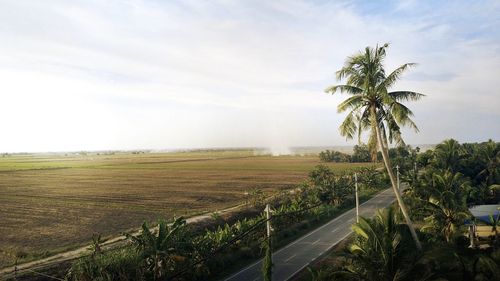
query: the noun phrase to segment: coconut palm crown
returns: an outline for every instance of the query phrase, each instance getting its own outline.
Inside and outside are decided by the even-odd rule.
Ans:
[[[417,101],[425,95],[411,91],[388,91],[408,68],[417,65],[413,63],[407,63],[400,66],[388,75],[386,75],[383,64],[388,44],[384,44],[382,48],[378,46],[374,48],[366,47],[365,52],[361,52],[354,56],[348,57],[343,68],[336,73],[338,82],[346,77],[346,84],[332,86],[326,89],[327,93],[333,94],[337,92],[350,94],[350,97],[338,105],[338,113],[350,111],[339,128],[341,135],[351,140],[356,134],[359,140],[362,132],[367,130],[371,132],[368,143],[372,152],[376,152],[377,137],[374,126],[378,124],[382,132],[390,141],[399,145],[404,144],[400,130],[402,126],[408,126],[418,132],[418,128],[411,118],[414,112],[401,103],[405,101]],[[370,111],[373,107],[376,111],[377,121],[372,123]]]
[[[389,91],[404,72],[416,64],[412,63],[403,64],[387,75],[384,68],[384,61],[388,44],[379,47],[378,45],[374,48],[366,47],[365,51],[347,58],[344,67],[336,73],[338,82],[345,79],[347,83],[328,87],[325,92],[333,94],[338,92],[347,94],[351,96],[338,105],[338,113],[349,111],[340,128],[340,134],[351,140],[356,134],[359,142],[363,131],[369,131],[368,145],[372,154],[372,159],[376,159],[378,147],[382,153],[383,159],[391,181],[398,202],[419,250],[421,246],[398,188],[396,184],[396,180],[388,157],[388,142],[400,145],[404,144],[401,134],[401,126],[408,126],[418,132],[418,128],[411,118],[414,113],[401,102],[420,100],[424,95],[413,91]]]

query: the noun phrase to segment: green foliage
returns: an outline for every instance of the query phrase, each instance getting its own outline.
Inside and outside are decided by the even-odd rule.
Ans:
[[[142,260],[138,253],[131,248],[124,248],[122,249],[106,252],[101,255],[86,257],[78,260],[73,264],[66,277],[69,281],[112,281],[125,281],[146,280],[146,274],[142,266]]]
[[[465,156],[465,151],[461,145],[457,141],[453,139],[449,139],[437,145],[434,151],[433,165],[435,168],[444,169],[448,170],[452,172],[456,172],[460,171],[460,164]]]
[[[318,198],[321,202],[334,204],[335,205],[340,205],[350,197],[352,197],[354,190],[354,186],[353,182],[349,176],[345,175],[334,175],[334,172],[329,167],[322,165],[318,165],[314,170],[310,172],[309,177],[313,186],[317,191]]]
[[[492,226],[492,232],[494,232],[494,245],[496,249],[499,246],[500,242],[498,239],[498,228],[500,225],[500,211],[495,217],[491,214],[488,216],[490,225]]]
[[[319,157],[322,162],[338,162],[336,163],[345,162],[351,162],[351,155],[337,151],[336,151],[324,150],[326,151],[322,151],[319,153]]]
[[[442,174],[444,170],[454,175],[459,173],[470,182],[470,187],[464,195],[467,204],[485,204],[483,203],[495,204],[500,201],[500,193],[496,190],[495,186],[500,183],[500,143],[496,143],[491,140],[481,143],[468,143],[460,144],[456,140],[450,139],[444,141],[436,146],[435,150],[429,150],[424,153],[418,154],[416,158],[419,166],[425,168],[421,174],[428,186],[432,185],[434,180],[432,175],[436,173]]]
[[[263,277],[264,281],[272,281],[272,270],[273,266],[272,257],[272,246],[271,239],[269,236],[264,243],[265,250],[264,261],[263,259],[262,269]]]
[[[379,210],[373,219],[368,219],[361,216],[359,223],[354,224],[352,228],[355,234],[354,240],[349,247],[348,254],[348,263],[343,270],[337,273],[347,279],[362,280],[400,280],[405,279],[413,265],[415,258],[412,254],[416,252],[416,248],[414,248],[407,225],[400,222],[398,215],[393,207],[382,210]]]
[[[152,274],[153,280],[157,280],[166,276],[168,271],[174,271],[177,261],[185,258],[178,255],[182,253],[178,246],[182,239],[179,233],[185,226],[185,220],[181,217],[176,219],[175,219],[172,225],[168,225],[164,220],[160,220],[157,227],[158,229],[156,236],[145,222],[142,226],[142,232],[138,237],[128,234],[126,234],[136,248],[145,265],[146,270]]]
[[[102,250],[101,248],[102,244],[101,234],[93,234],[92,239],[92,243],[90,247],[88,249],[92,252],[92,256],[95,256],[101,254]]]
[[[346,79],[346,84],[336,85],[327,88],[326,92],[333,94],[338,92],[347,94],[351,96],[337,106],[338,112],[349,112],[339,129],[340,134],[351,140],[356,134],[359,140],[363,131],[370,130],[368,145],[372,160],[376,160],[378,142],[375,128],[381,130],[384,138],[388,138],[390,143],[403,144],[400,127],[405,126],[418,130],[411,118],[413,114],[409,108],[402,104],[402,102],[418,100],[425,95],[410,91],[389,91],[407,69],[414,66],[414,63],[407,63],[400,66],[387,75],[384,66],[387,44],[373,48],[366,47],[364,51],[352,56],[348,57],[343,68],[337,72],[337,80]]]
[[[250,199],[250,204],[255,207],[262,207],[264,204],[265,196],[264,192],[260,189],[256,188],[252,188],[248,194],[248,195]]]
[[[333,274],[328,268],[324,268],[314,269],[310,267],[307,268],[310,275],[310,281],[329,281],[334,280],[334,278]]]
[[[421,231],[428,231],[441,237],[449,243],[453,241],[455,237],[463,233],[463,226],[465,219],[472,217],[467,209],[466,200],[466,195],[470,187],[468,181],[459,173],[453,174],[446,170],[443,174],[433,174],[434,180],[431,186],[428,187],[429,196],[424,207],[424,213],[426,213],[425,224]]]
[[[368,162],[372,161],[372,159],[368,146],[365,144],[361,144],[359,145],[355,145],[353,149],[353,153],[352,158],[351,157],[352,162]]]

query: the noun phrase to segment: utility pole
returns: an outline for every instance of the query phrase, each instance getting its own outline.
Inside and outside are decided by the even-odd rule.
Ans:
[[[414,165],[414,178],[415,182],[416,182],[418,178],[418,174],[417,163],[415,160]]]
[[[266,204],[266,207],[264,211],[265,211],[266,215],[267,223],[266,221],[267,231],[267,236],[269,240],[271,236],[271,223],[270,221],[271,217],[270,212],[271,214],[271,209],[269,204]]]
[[[354,173],[355,183],[355,193],[356,209],[356,222],[359,223],[359,203],[358,188],[357,177],[357,173]]]
[[[397,175],[397,186],[398,190],[400,190],[400,186],[399,171],[399,165],[396,165]]]

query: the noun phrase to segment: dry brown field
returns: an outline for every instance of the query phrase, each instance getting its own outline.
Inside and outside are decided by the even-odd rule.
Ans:
[[[87,155],[71,154],[29,154],[0,157],[0,267],[12,264],[17,257],[22,261],[41,257],[88,243],[94,233],[100,233],[104,236],[113,236],[125,231],[136,228],[144,221],[149,221],[181,215],[186,216],[236,205],[245,201],[245,192],[255,188],[261,189],[268,194],[295,186],[306,178],[309,171],[320,163],[317,156],[255,156],[251,150],[209,151],[175,153],[147,153],[143,154],[117,153],[110,155],[92,153]],[[368,164],[339,164],[330,164],[337,171],[343,171]]]

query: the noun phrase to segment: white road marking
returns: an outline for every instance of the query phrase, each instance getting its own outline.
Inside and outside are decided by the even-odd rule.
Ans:
[[[355,211],[352,209],[345,212],[336,218],[320,227],[310,232],[304,236],[298,239],[277,251],[278,252],[273,253],[273,257],[274,257],[281,253],[291,246],[297,244],[304,243],[303,240],[307,237],[313,234],[318,232],[322,229],[332,225],[333,224],[342,224],[341,220],[344,216],[349,215],[354,216]],[[388,195],[393,191],[388,189],[379,193],[370,199],[360,204],[360,207],[366,205],[373,204],[373,199],[378,199],[390,197]],[[224,280],[229,280],[244,272],[249,269],[258,265],[262,260],[258,260],[254,262],[254,263],[235,273]],[[345,230],[349,230],[342,238],[329,246],[322,254],[330,249],[351,234],[352,232],[349,227]],[[300,268],[289,277],[284,280],[287,280],[308,266],[308,264],[306,264]],[[368,209],[373,208],[377,209],[377,206],[367,206]],[[340,229],[338,227],[330,232],[334,232]],[[371,214],[374,210],[366,210]],[[295,255],[288,258],[290,259],[294,257]],[[259,278],[255,280],[260,280]]]
[[[285,263],[289,261],[297,255],[295,254],[293,255],[287,259],[286,258]]]
[[[321,239],[317,239],[316,241],[311,244],[313,245],[319,242],[320,240]]]

